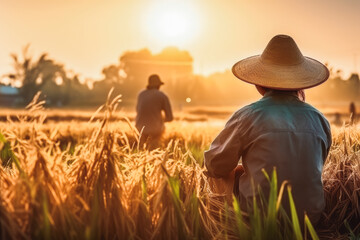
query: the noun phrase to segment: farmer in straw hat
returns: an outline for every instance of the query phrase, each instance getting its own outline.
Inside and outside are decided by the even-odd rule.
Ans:
[[[140,144],[147,143],[149,148],[152,149],[158,147],[161,137],[165,129],[164,122],[168,122],[173,120],[173,116],[169,99],[164,93],[159,90],[160,86],[164,84],[160,79],[158,75],[154,74],[149,76],[148,80],[148,84],[145,90],[142,91],[138,96],[137,104],[136,109],[137,114],[136,119],[136,127],[141,134]],[[165,116],[161,115],[164,111]]]
[[[285,35],[277,35],[271,39],[262,54],[244,59],[236,63],[232,69],[233,74],[241,80],[254,85],[259,93],[263,96],[260,100],[236,111],[228,121],[225,127],[213,141],[208,151],[204,154],[208,177],[221,179],[222,183],[228,184],[240,201],[241,205],[244,211],[258,191],[253,187],[260,185],[265,197],[269,192],[269,184],[262,170],[263,169],[270,174],[276,168],[279,184],[286,180],[292,185],[292,192],[299,215],[299,220],[303,219],[304,210],[314,223],[318,220],[325,205],[322,181],[322,169],[331,145],[331,135],[329,123],[319,111],[305,102],[305,95],[303,89],[314,87],[326,81],[329,76],[329,71],[323,64],[311,58],[303,56],[293,39]],[[288,199],[284,197],[283,203],[286,210]],[[241,158],[242,165],[238,165]]]

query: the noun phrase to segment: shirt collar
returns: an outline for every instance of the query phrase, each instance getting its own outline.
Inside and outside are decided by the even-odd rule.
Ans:
[[[267,91],[264,95],[264,97],[279,96],[290,97],[294,97],[298,99],[299,99],[299,98],[296,91],[284,91],[274,90],[271,90]]]

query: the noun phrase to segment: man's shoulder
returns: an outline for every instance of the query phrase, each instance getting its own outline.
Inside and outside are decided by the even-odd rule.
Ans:
[[[329,132],[330,130],[330,124],[329,122],[323,113],[319,110],[310,104],[308,103],[304,103],[305,108],[309,110],[309,112],[310,112],[314,115],[318,117],[318,119],[320,119],[326,126]]]
[[[161,96],[163,98],[168,99],[168,96],[163,92],[159,90],[158,90],[156,94],[159,96]]]
[[[141,91],[140,91],[138,95],[140,96],[141,95],[158,95],[163,96],[163,95],[167,96],[161,91],[156,89],[145,89]]]
[[[250,114],[258,109],[263,107],[262,104],[261,100],[259,100],[244,106],[238,109],[238,110],[233,114],[237,116]]]
[[[163,91],[159,90],[157,92],[162,95],[167,96]]]
[[[142,98],[146,97],[146,98],[150,97],[151,98],[155,98],[168,99],[167,95],[163,92],[159,90],[151,89],[144,89],[146,90],[142,90],[138,95],[138,98]]]
[[[309,111],[323,116],[323,115],[320,111],[310,104],[306,102],[304,102],[298,99],[293,101],[289,101],[279,102],[274,101],[270,98],[263,98],[259,100],[246,106],[249,112],[250,110],[255,111],[269,109],[276,108],[274,109],[281,108],[285,108],[300,109],[303,111]]]
[[[261,112],[272,112],[276,109],[280,108],[288,108],[290,105],[290,108],[295,109],[302,111],[310,112],[323,118],[325,118],[323,114],[317,109],[310,104],[305,102],[299,101],[298,102],[289,104],[285,103],[281,103],[281,104],[268,101],[265,100],[267,99],[261,99],[257,101],[256,101],[241,108],[234,112],[233,117],[240,118],[238,117],[250,116],[253,114],[257,114]]]
[[[230,118],[230,120],[242,120],[247,117],[251,115],[254,110],[255,108],[256,110],[256,102],[249,104],[242,107],[235,111]]]
[[[243,111],[250,116],[255,115],[259,115],[261,116],[266,115],[270,115],[275,116],[274,112],[275,113],[294,115],[298,116],[299,113],[314,121],[318,120],[324,124],[325,124],[327,128],[330,128],[330,124],[322,112],[310,104],[299,100],[281,103],[277,103],[264,98],[247,106]],[[277,116],[282,116],[281,114]]]
[[[149,91],[146,89],[142,90],[138,93],[138,96],[140,96],[145,94]]]
[[[321,112],[316,108],[310,104],[305,102],[303,103],[304,107],[305,108],[313,112],[322,116],[324,116],[322,112]]]

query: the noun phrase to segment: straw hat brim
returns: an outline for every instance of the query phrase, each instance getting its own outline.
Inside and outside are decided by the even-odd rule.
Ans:
[[[238,78],[248,83],[273,89],[284,90],[296,90],[314,87],[326,81],[329,76],[329,72],[326,66],[314,59],[308,57],[304,57],[304,61],[302,63],[294,65],[279,65],[266,63],[261,59],[261,55],[257,55],[242,60],[236,63],[235,64],[232,69],[233,74]]]

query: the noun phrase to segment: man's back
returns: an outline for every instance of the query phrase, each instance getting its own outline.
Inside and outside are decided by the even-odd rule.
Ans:
[[[164,121],[171,121],[173,118],[171,108],[168,97],[163,93],[157,89],[146,89],[139,94],[136,109],[137,113],[136,120],[136,127],[140,130],[144,128],[143,132],[146,134],[161,134],[164,129]],[[163,119],[161,111],[165,111],[165,119]]]
[[[309,105],[300,101],[297,97],[290,94],[269,92],[259,101],[241,109],[234,114],[225,127],[223,136],[219,135],[214,141],[213,146],[205,155],[207,166],[209,170],[213,169],[212,174],[219,177],[228,174],[215,169],[224,169],[223,164],[232,165],[224,168],[232,169],[241,156],[245,172],[240,178],[239,187],[240,193],[244,199],[251,200],[254,193],[252,186],[252,179],[256,184],[260,184],[266,193],[269,185],[261,169],[265,169],[270,174],[275,165],[278,176],[278,182],[288,180],[293,187],[293,194],[299,210],[306,210],[311,214],[318,216],[324,206],[323,192],[321,178],[323,163],[326,158],[331,142],[331,137],[328,123],[321,113]],[[217,142],[223,142],[227,146],[217,147]],[[225,159],[233,158],[230,162]],[[229,152],[233,152],[234,158]],[[229,129],[228,134],[225,129]]]
[[[268,96],[253,106],[253,110],[248,137],[250,141],[245,149],[257,149],[253,151],[246,151],[243,155],[243,163],[250,171],[258,173],[253,176],[256,183],[263,185],[266,180],[264,176],[258,169],[264,168],[269,174],[275,165],[280,183],[285,180],[289,181],[293,188],[294,199],[296,199],[298,208],[306,210],[310,213],[317,214],[321,212],[325,205],[324,201],[321,177],[323,165],[331,144],[331,138],[329,125],[321,113],[307,104],[287,96],[285,97],[287,102],[283,102],[283,96]],[[250,186],[250,175],[245,175],[240,178],[239,188],[243,190]],[[253,195],[248,191],[241,191],[245,197],[250,197]]]

